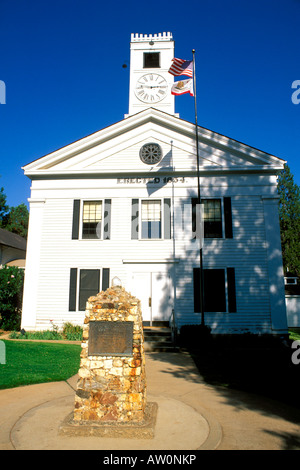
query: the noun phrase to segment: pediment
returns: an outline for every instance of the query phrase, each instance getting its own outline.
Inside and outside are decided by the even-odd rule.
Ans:
[[[197,160],[195,128],[193,124],[157,110],[151,108],[125,119],[39,159],[23,167],[27,176],[35,175],[100,174],[116,174],[130,172],[141,173],[161,171],[195,171],[197,167]],[[282,168],[284,161],[278,158],[198,126],[198,136],[200,169],[204,171],[229,170],[260,170]],[[140,150],[143,145],[150,142],[154,142],[159,144],[162,150],[163,157],[159,163],[153,166],[144,164],[140,158]]]

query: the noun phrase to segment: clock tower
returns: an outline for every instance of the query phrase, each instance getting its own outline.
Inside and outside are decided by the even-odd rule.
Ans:
[[[146,35],[140,34],[132,34],[130,46],[130,79],[129,102],[129,113],[127,116],[137,113],[147,108],[151,107],[159,109],[170,114],[175,114],[174,107],[174,97],[171,93],[171,87],[174,82],[174,77],[168,71],[172,63],[174,56],[174,43],[172,33],[168,32],[164,33]]]

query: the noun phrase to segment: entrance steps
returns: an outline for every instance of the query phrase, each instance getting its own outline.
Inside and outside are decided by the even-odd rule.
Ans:
[[[159,326],[143,326],[144,336],[144,346],[145,352],[175,352],[180,349],[172,342],[171,328],[167,327]]]

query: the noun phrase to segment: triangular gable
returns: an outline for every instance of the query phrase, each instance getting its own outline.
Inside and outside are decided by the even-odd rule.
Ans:
[[[174,171],[196,171],[196,152],[195,125],[173,116],[154,109],[150,108],[125,119],[26,165],[23,169],[28,176],[39,175],[104,173],[137,172]],[[283,168],[284,161],[276,157],[201,127],[198,130],[200,165],[201,170],[274,170]],[[161,147],[164,155],[160,163],[152,167],[143,163],[139,157],[139,151],[143,144],[156,141]]]

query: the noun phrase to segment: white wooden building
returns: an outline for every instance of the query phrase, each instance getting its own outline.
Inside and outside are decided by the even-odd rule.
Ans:
[[[199,239],[195,237],[195,204],[197,196],[197,166],[195,136],[195,125],[182,119],[174,111],[174,96],[169,92],[174,79],[168,72],[174,53],[174,42],[170,32],[157,35],[131,35],[129,110],[123,120],[26,165],[23,171],[32,181],[22,324],[22,328],[29,330],[50,329],[52,322],[60,327],[66,322],[83,323],[86,298],[110,286],[114,280],[142,300],[144,323],[168,322],[173,311],[177,327],[187,324],[198,324],[201,320],[199,304]],[[283,168],[284,160],[199,126],[199,142],[201,197],[204,204],[204,228],[203,261],[205,321],[215,333],[269,333],[282,335],[287,333],[284,286],[279,226],[276,175]]]

